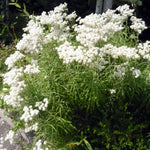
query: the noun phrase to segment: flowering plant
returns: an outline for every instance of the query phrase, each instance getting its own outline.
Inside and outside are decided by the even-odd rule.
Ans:
[[[101,14],[92,14],[83,18],[77,17],[75,13],[67,14],[67,5],[65,2],[48,13],[44,12],[39,16],[31,16],[26,28],[24,28],[24,33],[22,38],[16,46],[16,52],[8,57],[5,62],[8,67],[8,71],[2,75],[4,86],[1,96],[9,111],[14,111],[17,117],[15,117],[17,123],[14,129],[15,133],[20,127],[26,132],[34,132],[35,135],[32,150],[41,149],[68,149],[72,148],[79,149],[107,149],[127,148],[131,149],[144,147],[142,136],[142,131],[150,122],[147,121],[148,114],[147,113],[148,106],[150,73],[149,69],[150,53],[150,42],[139,43],[138,36],[146,27],[144,21],[133,16],[133,10],[127,5],[120,6],[115,10],[109,10],[105,13]],[[124,135],[123,130],[128,133]],[[145,115],[144,122],[142,116]],[[143,107],[146,110],[142,111]],[[138,108],[140,104],[142,107]]]

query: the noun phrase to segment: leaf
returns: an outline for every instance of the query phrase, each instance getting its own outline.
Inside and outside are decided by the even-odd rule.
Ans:
[[[15,5],[16,7],[21,9],[21,6],[17,3],[15,3]]]
[[[21,9],[21,6],[17,3],[9,3],[9,5],[12,5],[20,9]]]
[[[4,26],[0,34],[1,35],[3,35],[6,29],[6,26]]]
[[[121,131],[115,130],[113,133],[117,135],[121,135],[123,133],[119,132]]]
[[[26,7],[26,6],[23,2],[23,7],[24,7],[23,11],[25,14],[25,15],[29,17],[31,15],[27,12]]]
[[[83,139],[84,142],[88,149],[89,150],[93,150],[93,149],[90,143],[85,139]]]

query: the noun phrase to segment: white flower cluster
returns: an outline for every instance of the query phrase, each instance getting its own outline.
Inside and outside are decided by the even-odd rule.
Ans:
[[[43,103],[41,100],[40,102],[36,102],[35,107],[38,107],[39,110],[45,111],[48,106],[48,99],[46,98],[44,98]]]
[[[92,47],[90,46],[95,46],[95,45],[99,40],[108,41],[106,40],[112,36],[115,32],[120,31],[123,29],[122,24],[122,20],[117,19],[115,21],[116,15],[112,15],[114,14],[114,11],[112,10],[110,10],[105,13],[101,15],[99,14],[92,14],[87,16],[79,21],[79,25],[75,27],[75,30],[78,34],[76,38],[77,40],[78,41],[85,46]],[[111,12],[111,13],[108,12],[112,11]],[[121,17],[119,16],[118,16],[119,18]],[[114,16],[115,18],[113,18]]]
[[[142,31],[146,29],[147,29],[147,28],[144,21],[143,20],[138,18],[134,16],[133,15],[134,10],[129,8],[129,5],[125,4],[126,5],[120,6],[115,10],[119,11],[124,18],[125,19],[128,17],[132,17],[130,19],[132,23],[130,27],[130,28],[134,30],[138,33],[141,34]]]
[[[78,41],[85,46],[92,47],[90,46],[95,46],[96,43],[100,40],[106,41],[115,33],[122,30],[123,28],[123,23],[128,17],[133,15],[133,11],[135,10],[130,9],[128,5],[122,5],[124,6],[120,6],[115,10],[109,10],[102,14],[92,14],[87,16],[79,21],[79,25],[75,27],[75,30],[78,34],[76,38],[77,40]],[[117,13],[117,11],[119,12],[121,13]]]
[[[15,66],[10,70],[4,74],[2,74],[3,78],[3,83],[8,85],[10,86],[9,91],[10,92],[6,94],[5,91],[8,89],[6,88],[3,89],[3,93],[1,94],[1,98],[9,105],[14,106],[12,107],[16,107],[20,106],[20,102],[24,100],[23,99],[20,95],[20,94],[24,89],[26,86],[25,81],[20,79],[23,75],[23,72],[26,73],[28,73],[30,75],[34,73],[39,73],[40,71],[38,65],[35,65],[37,64],[30,62],[32,63],[31,65],[27,65],[25,66],[25,70],[23,71],[23,67],[18,68]],[[13,57],[9,57],[9,59],[12,58],[12,62],[14,58]]]
[[[100,48],[96,47],[92,47],[88,49],[88,48],[81,46],[76,47],[71,44],[70,42],[66,41],[63,44],[56,48],[60,59],[63,59],[63,62],[67,64],[70,63],[74,61],[76,61],[85,65],[96,66],[101,70],[105,68],[105,64],[106,66],[108,63],[108,61],[104,59],[106,58],[109,56],[110,56],[115,59],[118,59],[119,57],[123,57],[127,59],[140,59],[140,55],[138,53],[138,49],[134,48],[130,48],[126,46],[117,47],[110,44],[106,44],[104,47]]]
[[[25,133],[32,131],[37,131],[38,129],[38,123],[32,124],[34,125],[29,126],[27,122],[25,125]]]
[[[26,86],[24,82],[25,81],[20,81],[20,78],[22,75],[23,68],[14,68],[16,67],[13,68],[9,71],[4,74],[3,75],[3,82],[4,84],[8,84],[10,86],[9,93],[5,94],[7,93],[3,93],[2,92],[1,97],[8,105],[13,105],[11,106],[16,107],[20,106],[20,101],[23,101],[23,98],[21,98],[20,94]],[[4,88],[3,91],[5,91],[8,89]]]
[[[9,71],[4,74],[3,75],[3,79],[4,77],[3,82],[5,84],[9,84],[7,85],[12,86],[19,82],[19,80],[22,75],[23,68],[22,67],[20,68],[15,67],[13,68]]]
[[[15,134],[14,131],[10,130],[7,134],[5,138],[5,142],[7,140],[9,140],[11,144],[13,143]]]
[[[132,16],[130,20],[131,20],[132,24],[130,27],[130,28],[134,30],[138,33],[141,34],[142,31],[146,29],[147,29],[147,28],[144,21],[141,19],[137,18],[134,16]]]
[[[138,54],[138,50],[135,48],[130,48],[126,46],[117,47],[110,44],[107,44],[99,50],[101,51],[100,56],[103,54],[103,56],[110,55],[111,57],[116,59],[120,57],[124,57],[128,59],[140,59],[140,56]]]
[[[73,62],[73,61],[77,61],[77,62],[81,63],[81,62],[86,65],[91,63],[95,57],[93,56],[96,56],[98,53],[98,49],[100,48],[95,47],[91,47],[91,49],[87,49],[86,47],[80,46],[76,47],[71,44],[70,42],[66,41],[65,40],[64,44],[63,44],[56,48],[59,55],[59,58],[64,60],[62,61],[67,64]]]
[[[136,77],[134,78],[138,78],[140,76],[141,72],[139,69],[135,69],[133,66],[130,70],[132,71],[132,74]]]
[[[121,79],[125,74],[126,70],[126,68],[121,64],[122,65],[117,65],[115,66],[116,70],[113,75],[113,77],[117,77]]]
[[[71,34],[69,32],[71,28],[70,26],[69,28],[69,22],[70,22],[76,18],[77,16],[75,12],[71,13],[73,14],[68,15],[67,13],[68,9],[67,10],[67,5],[65,2],[64,4],[60,4],[57,8],[56,6],[53,11],[48,12],[48,14],[47,16],[45,12],[40,16],[38,16],[35,18],[41,22],[41,24],[42,24],[46,25],[45,24],[50,26],[50,31],[45,37],[45,38],[44,42],[47,43],[54,39],[55,40],[59,41],[63,41],[67,39],[67,38],[71,36]]]
[[[8,69],[12,69],[10,68],[14,67],[15,63],[20,59],[26,56],[23,55],[23,54],[18,51],[14,52],[16,53],[10,55],[6,60],[5,63],[8,67]]]
[[[38,123],[36,123],[32,125],[29,126],[28,122],[34,119],[33,118],[33,117],[39,114],[40,110],[45,111],[48,106],[48,100],[49,99],[45,98],[42,100],[44,101],[36,102],[35,107],[38,109],[32,109],[34,108],[30,105],[29,107],[25,106],[23,110],[24,112],[20,118],[20,120],[22,120],[26,123],[25,126],[25,132],[29,132],[33,130],[36,131],[37,131],[38,127]]]
[[[126,4],[122,6],[119,6],[116,10],[120,12],[120,13],[123,17],[125,19],[128,17],[132,16],[134,11],[133,9],[130,9],[129,5]]]
[[[113,94],[117,93],[116,92],[116,89],[110,89],[110,93]]]
[[[42,47],[41,42],[42,44],[43,33],[44,35],[43,30],[40,23],[36,22],[33,19],[28,22],[30,23],[28,23],[26,28],[24,28],[24,31],[29,33],[25,33],[23,34],[23,38],[20,40],[16,46],[17,49],[20,50],[24,50],[25,53],[30,53],[39,52],[39,49],[43,48]]]
[[[138,47],[139,51],[138,51],[142,58],[147,59],[149,62],[150,60],[150,41],[146,41],[146,42],[142,44],[143,43],[139,43]]]
[[[24,113],[23,114],[20,118],[20,120],[22,120],[27,123],[28,122],[34,119],[33,118],[33,117],[39,114],[39,110],[37,109],[33,109],[31,105],[29,107],[25,106],[23,109]]]
[[[66,40],[63,44],[56,48],[60,59],[63,59],[63,62],[67,64],[76,61],[85,65],[96,66],[101,70],[103,70],[108,63],[108,61],[104,59],[106,58],[104,57],[110,56],[115,59],[118,59],[119,57],[123,57],[127,59],[140,59],[141,55],[138,54],[139,50],[135,48],[131,48],[126,46],[117,47],[110,44],[106,44],[103,48],[96,47],[96,43],[100,40],[107,41],[108,37],[109,38],[115,33],[122,30],[124,27],[124,22],[130,17],[132,22],[134,23],[137,21],[132,19],[137,17],[133,17],[133,14],[134,10],[130,9],[128,5],[122,5],[124,6],[120,6],[115,10],[109,10],[105,13],[101,14],[92,14],[82,19],[80,18],[76,19],[79,20],[79,25],[76,25],[74,30],[77,32],[76,40],[82,44],[82,46],[75,46],[71,43]],[[144,22],[140,22],[144,26],[140,27],[141,31],[145,29]],[[137,19],[137,20],[139,24],[139,20]],[[136,30],[135,27],[134,30]]]
[[[47,142],[45,140],[42,144],[42,140],[38,140],[35,144],[35,145],[33,149],[34,150],[48,150],[50,149],[46,147],[47,148],[42,148],[44,147],[46,146],[43,146],[47,144]]]
[[[25,73],[26,73],[30,75],[35,74],[36,74],[40,73],[39,66],[36,64],[31,62],[31,64],[25,66],[24,74]]]
[[[69,33],[70,29],[71,28],[67,25],[73,20],[75,20],[76,16],[75,12],[69,15],[67,15],[67,5],[65,2],[64,4],[60,4],[57,8],[56,6],[53,11],[47,12],[49,13],[44,12],[39,16],[30,16],[30,20],[31,19],[28,23],[26,28],[23,29],[25,30],[23,31],[28,32],[23,34],[23,37],[16,46],[18,50],[22,50],[26,53],[30,53],[39,52],[39,49],[42,49],[42,45],[48,43],[53,40],[62,41],[66,40],[66,39],[72,35]],[[47,29],[45,29],[46,24],[49,28],[49,29],[48,33],[43,32]]]

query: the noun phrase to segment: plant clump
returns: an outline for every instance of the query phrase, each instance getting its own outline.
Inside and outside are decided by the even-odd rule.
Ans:
[[[35,136],[33,143],[30,148],[34,150],[79,149],[79,150],[86,149],[90,150],[109,149],[119,150],[126,149],[146,149],[150,148],[149,138],[147,138],[150,127],[149,116],[150,96],[149,92],[150,86],[150,42],[141,43],[138,39],[139,34],[146,28],[144,21],[133,16],[134,10],[130,9],[128,5],[119,6],[116,10],[109,10],[105,13],[101,14],[91,14],[83,18],[77,17],[76,13],[67,14],[67,4],[65,3],[54,8],[54,10],[47,13],[43,12],[40,16],[31,16],[26,28],[24,28],[24,33],[21,39],[16,46],[17,50],[6,59],[5,63],[8,67],[8,71],[2,74],[4,87],[1,94],[1,98],[5,104],[8,112],[15,114],[14,120],[15,126],[10,132],[12,136],[21,128],[27,133],[33,132]]]

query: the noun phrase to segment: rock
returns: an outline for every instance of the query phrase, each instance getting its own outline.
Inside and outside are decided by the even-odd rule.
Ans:
[[[14,141],[12,144],[7,140],[6,142],[5,139],[5,138],[7,134],[14,126],[11,119],[5,115],[4,114],[4,110],[0,109],[0,150],[2,149],[3,150],[3,149],[6,150],[4,149],[9,150],[22,150],[23,148],[23,146],[24,148],[26,144],[30,144],[31,146],[33,139],[32,137],[27,137],[30,136],[29,134],[28,136],[21,130],[19,130],[15,136]]]

